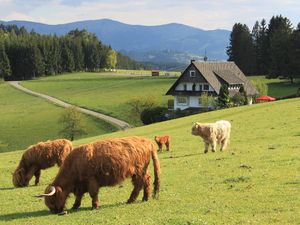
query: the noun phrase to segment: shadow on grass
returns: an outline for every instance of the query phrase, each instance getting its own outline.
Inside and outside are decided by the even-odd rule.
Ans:
[[[104,209],[107,209],[119,207],[124,205],[128,205],[124,202],[121,202],[113,204],[101,205],[100,204],[99,209],[94,209],[92,210],[92,209],[91,205],[90,207],[86,206],[88,207],[81,207],[78,209],[67,209],[69,215],[70,214],[79,212],[88,211],[96,211]],[[131,204],[143,203],[141,202],[143,201],[138,201],[134,203]]]
[[[0,215],[0,221],[11,221],[15,220],[22,219],[37,217],[40,217],[54,215],[56,214],[52,214],[49,210],[39,210],[41,211],[27,212],[23,212],[6,214]],[[100,205],[100,206],[98,210],[92,210],[95,211],[95,212],[102,209],[108,209],[122,206],[127,204],[125,202],[121,202],[119,203],[103,205]],[[88,211],[92,211],[91,207],[80,207],[80,208],[76,210],[69,209],[65,210],[70,214],[80,212]],[[133,204],[143,203],[141,202],[143,201],[138,201],[134,203]]]
[[[46,210],[39,210],[41,211],[27,212],[23,212],[7,214],[0,215],[0,221],[10,221],[20,219],[24,219],[32,217],[36,217],[49,216],[50,214],[50,212]]]
[[[3,190],[13,190],[17,188],[13,187],[0,187],[0,191]]]
[[[192,156],[204,154],[205,153],[196,153],[194,154],[189,154],[178,156],[169,156],[161,157],[159,158],[166,159],[170,159],[179,158],[183,158]]]

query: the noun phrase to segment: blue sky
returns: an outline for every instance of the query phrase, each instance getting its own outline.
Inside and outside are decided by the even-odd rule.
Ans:
[[[272,16],[281,14],[289,18],[295,27],[300,21],[300,0],[244,0],[207,0],[0,0],[0,20],[25,20],[45,23],[50,24],[58,24],[82,20],[86,20],[106,18],[117,20],[121,22],[132,24],[151,25],[156,25],[175,22],[205,29],[214,29],[221,28],[230,30],[235,22],[239,22],[247,24],[251,30],[256,20],[260,20],[264,18],[268,21]]]

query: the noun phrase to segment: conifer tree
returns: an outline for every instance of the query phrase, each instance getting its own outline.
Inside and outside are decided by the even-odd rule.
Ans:
[[[3,43],[0,43],[0,79],[4,79],[5,77],[9,77],[11,75],[11,71],[10,64],[8,57],[5,51],[5,48]]]

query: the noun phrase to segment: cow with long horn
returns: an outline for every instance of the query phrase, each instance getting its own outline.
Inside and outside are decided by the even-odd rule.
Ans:
[[[128,203],[134,202],[138,196],[139,192],[143,189],[143,201],[147,201],[150,193],[150,175],[148,169],[149,162],[152,157],[154,168],[154,177],[155,175],[153,197],[158,197],[160,182],[160,166],[155,145],[151,140],[141,137],[128,137],[126,138],[119,138],[104,140],[88,144],[82,145],[74,149],[69,155],[60,169],[52,184],[46,188],[45,193],[39,196],[45,198],[45,203],[52,213],[61,213],[64,209],[66,200],[70,193],[75,193],[76,199],[73,205],[73,210],[80,207],[82,197],[87,191],[92,199],[92,209],[96,209],[99,207],[98,194],[100,187],[109,186],[113,186],[120,183],[125,179],[131,177],[134,188],[127,202]]]
[[[67,156],[73,149],[72,144],[69,140],[63,139],[59,139],[55,140],[49,140],[45,142],[40,142],[34,145],[28,147],[26,151],[23,154],[20,162],[13,174],[13,178],[12,180],[15,187],[23,187],[28,186],[29,182],[34,175],[35,177],[35,186],[39,183],[40,176],[41,174],[41,170],[46,169],[55,165],[61,166],[63,162]]]

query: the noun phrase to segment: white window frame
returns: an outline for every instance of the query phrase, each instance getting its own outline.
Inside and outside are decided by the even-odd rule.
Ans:
[[[196,72],[197,71],[193,70],[188,71],[190,72],[190,77],[196,77]],[[192,76],[192,74],[193,74],[193,75]]]
[[[177,105],[185,106],[188,105],[188,96],[177,96]],[[184,99],[183,98],[185,99],[185,102],[180,102],[180,98]]]

